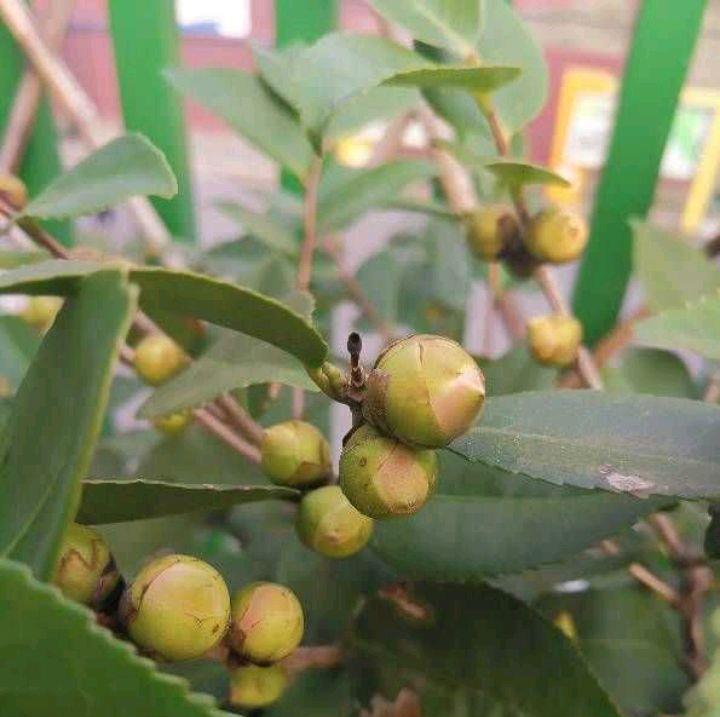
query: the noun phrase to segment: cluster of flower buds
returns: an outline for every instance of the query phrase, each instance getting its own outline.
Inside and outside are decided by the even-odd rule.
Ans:
[[[200,658],[224,643],[229,650],[230,700],[234,706],[250,709],[268,705],[280,697],[286,685],[286,675],[279,661],[291,654],[301,642],[304,631],[304,614],[298,598],[289,588],[273,583],[252,583],[237,591],[232,599],[224,579],[214,567],[195,557],[179,554],[166,555],[149,561],[129,585],[125,585],[116,567],[108,545],[102,536],[91,528],[72,523],[63,539],[53,581],[66,597],[106,614],[114,614],[119,627],[146,655],[163,662],[178,662]]]

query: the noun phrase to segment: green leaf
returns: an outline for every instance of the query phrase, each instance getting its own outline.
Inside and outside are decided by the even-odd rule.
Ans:
[[[81,216],[98,212],[138,195],[154,195],[169,199],[177,193],[177,182],[163,154],[142,135],[131,134],[116,139],[94,152],[71,169],[56,179],[26,206],[21,215],[43,219],[58,219]]]
[[[571,616],[577,632],[578,646],[601,684],[627,715],[681,714],[681,697],[688,685],[688,680],[677,658],[682,652],[679,621],[676,613],[653,595],[638,586],[628,588],[596,589],[574,594],[556,595],[541,603],[542,610],[551,619],[563,611]]]
[[[76,295],[68,299],[48,333],[16,396],[13,413],[7,429],[8,444],[0,470],[0,555],[27,563],[41,580],[49,578],[54,568],[60,541],[67,523],[73,518],[79,500],[80,482],[88,469],[108,399],[113,370],[121,343],[129,327],[135,304],[135,294],[118,270],[105,270],[81,282]]]
[[[428,618],[414,620],[402,615],[399,608],[389,601],[377,598],[368,602],[358,619],[355,640],[362,652],[391,666],[401,664],[407,673],[416,672],[421,680],[459,689],[477,690],[498,701],[502,706],[516,710],[525,717],[619,717],[619,713],[571,643],[559,631],[532,609],[506,593],[486,585],[469,587],[418,584],[409,598],[424,609]]]
[[[356,278],[362,287],[365,294],[384,321],[391,325],[396,322],[398,315],[400,284],[403,268],[391,249],[383,249],[370,257],[358,268]]]
[[[404,26],[411,32],[414,38],[429,44],[447,48],[463,58],[473,53],[480,34],[484,13],[484,0],[372,0],[373,6],[390,21]]]
[[[518,80],[498,90],[493,96],[493,103],[499,116],[502,126],[507,133],[512,134],[521,129],[541,111],[545,104],[548,92],[548,71],[542,50],[530,33],[527,27],[505,0],[486,0],[485,22],[479,44],[479,53],[485,63],[520,67],[521,74]]]
[[[189,485],[142,479],[132,480],[85,480],[82,485],[82,500],[76,521],[92,525],[115,523],[203,511],[227,509],[239,504],[268,500],[292,500],[299,497],[299,492],[292,489],[275,486],[253,486]]]
[[[336,33],[327,35],[299,55],[295,63],[293,75],[294,95],[300,114],[301,120],[315,146],[319,151],[323,136],[331,119],[348,100],[381,84],[385,80],[401,71],[423,67],[429,65],[419,55],[384,38],[366,35],[349,35]]]
[[[446,452],[441,452],[441,479],[437,493],[419,513],[403,520],[377,522],[371,546],[383,559],[401,574],[410,578],[454,582],[477,581],[485,577],[518,572],[567,558],[630,525],[659,507],[659,502],[597,492],[553,486],[467,462]]]
[[[567,188],[572,185],[564,177],[542,166],[529,163],[505,160],[485,163],[484,167],[493,174],[502,182],[508,186],[515,187],[520,187],[533,184],[547,186],[553,186]]]
[[[679,398],[698,398],[698,390],[684,362],[676,355],[670,352],[651,349],[632,349],[624,353],[620,367],[604,367],[602,372],[605,389],[612,392],[643,393],[661,396],[671,396]]]
[[[684,349],[692,351],[707,359],[720,360],[720,296],[700,300],[700,302],[683,308],[670,309],[637,323],[634,328],[635,338],[646,345],[673,350]]]
[[[254,337],[272,344],[298,357],[302,361],[312,366],[319,366],[327,355],[327,345],[315,328],[303,317],[276,300],[240,286],[194,273],[154,267],[129,268],[130,280],[141,287],[140,307],[152,316],[154,311],[175,313],[214,323]],[[82,276],[107,268],[108,264],[75,261],[51,260],[0,274],[0,293],[16,293],[70,295],[76,291]]]
[[[430,281],[429,290],[432,297],[442,307],[460,312],[465,312],[468,293],[470,289],[472,262],[463,230],[458,222],[435,219],[428,223],[427,231],[429,238]]]
[[[251,211],[239,204],[227,202],[221,202],[216,206],[224,215],[238,223],[245,231],[265,244],[270,248],[292,257],[297,255],[299,247],[298,241],[294,233],[284,224],[267,213],[263,214]]]
[[[185,681],[155,671],[152,661],[138,656],[131,645],[113,637],[111,633],[98,625],[92,613],[62,597],[57,590],[34,580],[27,569],[13,562],[0,559],[0,660],[5,667],[0,676],[0,703],[4,717],[56,717],[61,714],[76,717],[124,717],[131,714],[158,717],[223,717],[211,698],[188,693]]]
[[[682,237],[652,226],[648,223],[636,221],[632,223],[634,238],[634,267],[643,289],[646,301],[653,310],[659,311],[681,307],[688,302],[695,302],[706,295],[716,294],[720,288],[720,270],[698,249],[688,244]]]
[[[353,714],[353,704],[348,676],[343,671],[319,669],[304,671],[292,683],[277,703],[264,710],[264,714],[268,717],[298,717],[298,715],[310,715],[314,717],[343,717]]]
[[[404,188],[415,182],[425,181],[433,177],[437,170],[432,164],[424,161],[403,160],[393,162],[369,169],[350,173],[346,179],[336,184],[321,196],[318,208],[318,221],[322,232],[330,232],[343,227],[362,216],[366,212],[397,197]]]
[[[291,171],[302,180],[307,174],[313,155],[313,150],[293,115],[272,93],[258,77],[239,70],[215,68],[197,69],[175,69],[166,71],[167,78],[175,88],[201,104],[224,120],[236,131],[273,159]]]
[[[139,411],[139,415],[144,418],[164,416],[183,409],[198,406],[226,392],[254,385],[276,382],[310,391],[318,391],[317,387],[309,377],[302,364],[293,356],[269,344],[251,337],[227,332],[207,352],[180,374],[156,389]]]
[[[534,360],[526,347],[522,346],[511,350],[499,359],[478,359],[478,363],[485,376],[488,397],[516,393],[524,391],[532,391],[552,388],[557,377],[557,371],[552,368],[544,367]]]
[[[404,86],[426,88],[459,88],[475,93],[484,93],[493,92],[517,79],[521,71],[518,67],[486,65],[476,67],[463,65],[457,66],[441,66],[418,69],[401,72],[384,81],[385,86]]]
[[[17,316],[3,315],[0,319],[0,377],[6,378],[12,388],[17,388],[38,348],[41,338],[37,331],[29,326]]]
[[[451,444],[451,450],[468,459],[555,483],[642,495],[659,495],[699,498],[720,496],[720,410],[717,406],[681,399],[635,395],[615,395],[592,391],[553,391],[528,393],[493,398],[487,402],[484,416],[465,436]]]

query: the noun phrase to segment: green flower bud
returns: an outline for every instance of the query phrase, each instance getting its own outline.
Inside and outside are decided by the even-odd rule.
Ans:
[[[509,208],[501,205],[488,205],[480,208],[468,214],[465,219],[467,231],[467,239],[469,247],[475,256],[484,261],[495,261],[503,249],[508,235],[517,230],[517,222]]]
[[[381,431],[411,446],[431,448],[444,447],[467,430],[481,412],[485,396],[485,384],[483,374],[472,357],[457,343],[444,337],[432,335],[415,335],[392,344],[381,354],[368,378],[363,410],[366,419]]]
[[[308,493],[302,498],[296,521],[296,529],[299,537],[304,544],[322,555],[331,558],[344,558],[359,552],[368,542],[374,527],[374,521],[361,513],[350,503],[339,486],[324,486]]]
[[[231,617],[230,643],[235,653],[242,658],[255,663],[267,664],[279,661],[294,651],[302,639],[304,628],[304,615],[300,602],[290,589],[281,585],[265,582],[256,582],[248,585],[233,595]]]
[[[230,614],[230,598],[227,587],[221,575],[210,565],[194,557],[174,554],[154,560],[144,567],[123,595],[120,606],[120,616],[132,640],[155,657],[169,661],[180,661],[198,658],[216,645],[226,635]]]
[[[528,339],[530,351],[537,362],[547,366],[564,367],[572,363],[576,358],[582,339],[582,324],[574,317],[559,315],[548,315],[531,319],[528,323]]]
[[[276,484],[295,487],[306,487],[316,484],[329,474],[331,467],[329,444],[322,434],[311,424],[298,420],[290,420],[275,425],[266,430],[261,446],[261,465],[265,474]]]
[[[175,436],[181,434],[187,426],[192,421],[192,412],[188,409],[157,418],[152,419],[152,424],[159,432],[169,436]]]
[[[170,338],[162,334],[154,334],[145,337],[138,343],[135,349],[134,366],[139,376],[149,384],[154,386],[162,384],[186,366],[188,358],[183,349]]]
[[[0,197],[16,211],[22,210],[28,202],[28,194],[26,186],[23,181],[14,175],[8,174],[0,174]]]
[[[371,426],[366,425],[356,430],[343,449],[340,462],[340,486],[348,499],[362,514],[375,518],[411,515],[420,510],[434,492],[437,480],[438,464],[434,450],[420,450],[411,448],[394,439],[383,436]]]
[[[230,668],[230,692],[229,701],[232,706],[248,710],[257,709],[269,706],[275,702],[281,697],[287,686],[287,675],[280,665],[260,666],[249,664]]]
[[[555,208],[548,208],[538,213],[531,219],[525,239],[528,249],[534,256],[542,261],[558,264],[573,261],[579,257],[587,244],[588,236],[588,231],[586,223],[580,216]]]
[[[68,528],[63,539],[52,582],[70,599],[94,608],[99,608],[105,600],[116,587],[121,579],[109,548],[103,537],[92,528],[73,523]]]
[[[42,332],[47,331],[52,325],[63,304],[63,298],[52,296],[35,296],[29,298],[28,302],[20,315],[21,318],[24,322]]]

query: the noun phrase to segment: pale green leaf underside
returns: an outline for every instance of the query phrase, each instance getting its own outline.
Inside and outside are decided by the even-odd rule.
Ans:
[[[695,302],[705,296],[716,294],[720,289],[720,271],[699,249],[692,246],[682,237],[658,228],[644,222],[636,221],[632,223],[634,239],[634,268],[644,291],[646,301],[653,310],[660,311],[682,307],[688,302]]]
[[[681,399],[635,395],[613,395],[592,391],[554,391],[518,394],[490,399],[483,417],[466,435],[453,443],[450,449],[465,458],[554,483],[643,495],[650,494],[691,498],[720,497],[720,410],[717,406]]]
[[[544,167],[529,163],[501,160],[486,163],[484,167],[501,181],[507,185],[515,187],[521,187],[525,185],[535,185],[554,186],[566,188],[571,186],[570,182],[560,175]]]
[[[226,392],[259,384],[276,382],[310,391],[318,391],[317,387],[309,377],[302,364],[293,356],[267,343],[248,336],[228,332],[202,356],[179,375],[157,388],[139,411],[140,417],[149,418],[167,415],[186,408],[198,406]]]
[[[411,70],[399,73],[386,80],[383,84],[393,86],[413,86],[423,88],[453,88],[462,89],[472,92],[485,93],[494,91],[516,79],[520,74],[520,69],[516,67],[484,65],[476,67],[470,66],[441,66]]]
[[[139,479],[135,480],[85,480],[82,485],[82,499],[77,518],[78,522],[93,525],[122,522],[203,511],[227,509],[239,504],[269,500],[295,500],[299,495],[298,491],[280,486],[233,486],[202,484],[190,485],[152,480]]]
[[[23,215],[43,219],[56,219],[81,216],[98,212],[138,195],[154,195],[166,198],[174,196],[177,191],[177,182],[169,165],[163,154],[142,135],[130,134],[114,140],[93,153],[56,179],[31,201],[23,211]]]
[[[695,352],[707,359],[720,360],[720,296],[716,296],[682,308],[671,309],[637,323],[635,327],[635,337],[644,344],[672,350],[685,349]]]
[[[4,664],[0,676],[0,710],[4,717],[57,717],[62,714],[77,717],[126,717],[130,715],[145,715],[155,717],[221,717],[225,714],[216,708],[213,699],[207,696],[190,694],[184,681],[157,671],[150,660],[139,657],[132,646],[113,637],[109,631],[98,626],[92,614],[84,608],[63,598],[57,590],[34,580],[27,569],[13,562],[0,559],[0,663]]]
[[[226,216],[239,224],[246,233],[251,235],[262,242],[269,248],[283,253],[291,257],[295,257],[299,249],[299,242],[294,233],[284,224],[267,213],[263,214],[252,211],[236,203],[222,202],[216,206]]]
[[[96,273],[80,282],[76,295],[68,299],[46,337],[17,394],[6,433],[7,448],[0,466],[0,555],[27,563],[38,577],[47,580],[54,568],[59,544],[68,522],[73,518],[79,500],[80,482],[86,474],[108,400],[113,371],[120,345],[128,329],[136,303],[136,293],[119,271],[110,269]]]
[[[152,316],[154,310],[193,317],[258,338],[292,354],[308,365],[316,366],[321,364],[327,353],[327,345],[322,337],[308,320],[278,301],[249,289],[228,282],[189,272],[150,267],[129,267],[130,280],[141,287],[140,306]],[[51,260],[0,274],[0,294],[11,293],[70,295],[77,291],[80,278],[108,267],[106,263]]]

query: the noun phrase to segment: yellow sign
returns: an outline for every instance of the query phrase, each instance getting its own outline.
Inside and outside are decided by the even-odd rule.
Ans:
[[[604,162],[612,131],[617,92],[617,81],[611,73],[601,70],[575,68],[565,71],[559,96],[554,135],[551,147],[550,166],[574,181],[571,190],[552,189],[553,199],[563,202],[575,202],[579,199],[587,172],[599,170]],[[683,92],[679,109],[676,115],[661,166],[661,176],[666,179],[690,183],[682,218],[682,230],[692,233],[699,228],[712,198],[720,162],[720,92],[688,87]]]

